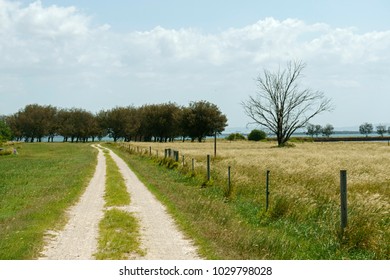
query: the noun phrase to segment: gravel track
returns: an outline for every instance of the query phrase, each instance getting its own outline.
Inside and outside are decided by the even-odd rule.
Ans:
[[[140,222],[141,228],[141,237],[142,243],[146,251],[146,256],[137,259],[156,260],[195,260],[200,259],[191,241],[185,238],[183,234],[179,231],[174,221],[167,212],[165,206],[163,206],[137,177],[131,170],[123,160],[110,150],[110,154],[118,166],[126,182],[127,187],[131,197],[131,203],[127,210],[134,213]]]
[[[131,202],[129,206],[119,208],[132,213],[139,219],[141,231],[141,247],[147,254],[142,257],[133,255],[130,259],[149,260],[195,260],[200,259],[197,253],[196,247],[179,231],[174,221],[167,212],[165,207],[157,200],[131,170],[123,160],[110,150],[110,154],[118,166],[125,180],[128,191],[131,197]],[[72,207],[67,211],[69,219],[67,224],[61,232],[48,231],[46,238],[47,244],[41,254],[43,260],[89,260],[94,259],[94,254],[97,250],[98,230],[98,225],[104,214],[104,198],[106,167],[106,163],[104,155],[102,151],[102,147],[93,145],[93,147],[99,150],[96,170],[86,190],[77,204]]]
[[[103,196],[105,188],[106,165],[105,156],[99,148],[98,161],[94,175],[87,188],[77,204],[72,207],[68,210],[68,215],[69,219],[67,224],[63,230],[59,232],[49,231],[47,238],[49,242],[42,253],[43,257],[40,259],[59,260],[88,260],[93,259],[93,255],[96,251],[98,234],[98,225],[103,216],[104,200]]]

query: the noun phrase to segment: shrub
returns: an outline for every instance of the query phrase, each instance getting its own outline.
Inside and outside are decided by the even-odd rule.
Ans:
[[[7,155],[11,155],[13,153],[12,149],[8,149],[10,148],[6,149],[0,149],[0,156]]]
[[[232,141],[241,140],[246,140],[246,137],[243,135],[239,133],[234,133],[230,134],[230,135],[226,137],[226,140]]]
[[[265,132],[260,130],[255,129],[253,130],[252,130],[250,134],[248,136],[248,140],[253,141],[258,141],[266,139],[267,135]]]

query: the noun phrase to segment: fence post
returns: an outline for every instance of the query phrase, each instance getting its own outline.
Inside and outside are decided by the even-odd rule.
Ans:
[[[179,152],[175,150],[173,152],[173,157],[176,162],[180,161],[179,160]]]
[[[346,227],[348,222],[347,215],[347,171],[345,170],[341,170],[340,173],[340,187],[341,207],[341,227],[342,233]]]
[[[231,166],[228,166],[228,188],[227,195],[225,196],[230,196],[231,190]]]
[[[150,145],[149,150],[149,156],[152,156],[152,147]]]
[[[192,158],[192,172],[194,175],[195,171],[195,160],[196,159]]]
[[[207,155],[207,179],[209,182],[211,178],[210,171],[210,155]]]
[[[268,169],[266,172],[266,212],[268,211],[269,205],[269,193],[270,195],[269,188],[269,178],[270,172]]]
[[[214,158],[216,158],[217,154],[217,132],[215,132],[214,137]]]
[[[182,162],[183,168],[185,165],[185,157],[186,156],[182,155]]]

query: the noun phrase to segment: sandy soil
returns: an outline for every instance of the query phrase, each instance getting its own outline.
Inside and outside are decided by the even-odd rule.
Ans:
[[[133,259],[154,260],[192,260],[199,259],[196,250],[191,241],[185,238],[183,234],[179,231],[173,220],[169,215],[164,207],[148,190],[144,185],[129,168],[125,162],[110,150],[110,154],[118,166],[125,180],[129,192],[131,196],[131,204],[126,207],[121,207],[121,209],[131,212],[139,219],[141,230],[141,234],[142,248],[146,251],[146,255],[143,257],[132,256]],[[69,220],[64,229],[60,232],[49,231],[47,237],[47,244],[42,253],[42,259],[67,260],[87,260],[94,259],[93,255],[96,251],[98,234],[98,225],[104,213],[104,197],[106,167],[105,158],[100,146],[93,146],[99,150],[98,157],[98,162],[95,173],[86,190],[77,204],[68,210]]]

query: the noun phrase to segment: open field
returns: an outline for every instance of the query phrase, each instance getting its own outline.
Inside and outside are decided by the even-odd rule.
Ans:
[[[74,204],[87,185],[94,171],[96,164],[96,150],[85,144],[43,143],[28,144],[24,143],[14,145],[18,151],[18,155],[0,156],[0,259],[36,259],[43,246],[43,239],[45,231],[49,229],[57,229],[66,223],[65,211],[70,205]]]
[[[211,162],[211,183],[205,184],[207,154],[213,155],[213,143],[130,143],[131,151],[127,142],[123,144],[123,155],[129,163],[169,207],[189,234],[201,245],[203,254],[209,258],[240,259],[390,259],[390,148],[387,143],[298,143],[292,148],[275,148],[273,143],[230,142],[218,141],[218,157]],[[349,224],[343,235],[340,234],[340,197],[339,192],[340,172],[343,168],[348,171],[348,188]],[[168,170],[156,163],[161,163],[165,147],[180,151],[180,163],[177,170]],[[266,170],[270,170],[270,204],[268,212],[265,212],[265,178]],[[232,191],[227,195],[227,167],[231,165]],[[195,177],[192,173],[192,158],[196,159],[195,170]],[[134,153],[143,151],[143,156],[129,156],[128,152]],[[149,147],[152,147],[152,158],[149,157]],[[182,164],[182,154],[185,161],[184,168]],[[157,149],[160,159],[156,160]]]

